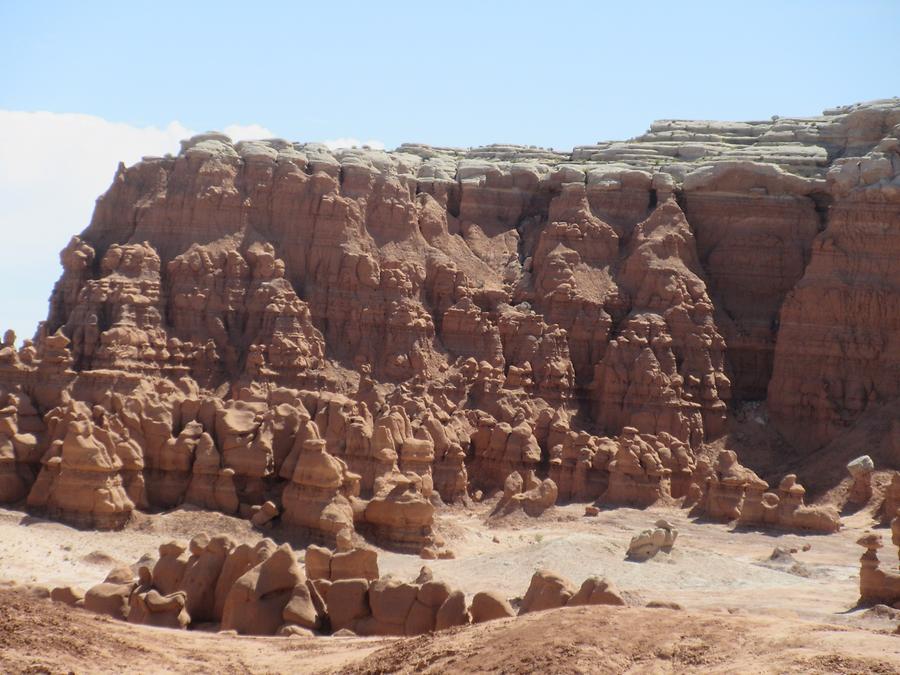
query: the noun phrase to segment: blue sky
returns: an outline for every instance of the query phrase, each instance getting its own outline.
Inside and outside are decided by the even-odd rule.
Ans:
[[[293,140],[371,139],[391,148],[405,141],[461,146],[510,141],[568,150],[575,145],[638,135],[657,118],[765,119],[773,115],[812,115],[834,105],[900,95],[900,2],[566,2],[284,2],[0,2],[0,198],[7,207],[0,217],[0,232],[17,246],[0,246],[0,327],[12,324],[23,337],[46,312],[46,300],[58,271],[57,251],[88,221],[95,197],[109,184],[117,162],[176,148],[179,134],[231,126],[238,136],[264,132]],[[20,171],[22,151],[30,154],[25,172]]]

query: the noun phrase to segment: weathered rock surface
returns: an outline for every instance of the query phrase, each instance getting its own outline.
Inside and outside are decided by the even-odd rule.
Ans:
[[[583,582],[581,588],[567,601],[567,606],[588,605],[595,605],[599,604],[603,605],[624,606],[625,602],[616,586],[606,578],[594,577],[590,577]]]
[[[565,606],[577,591],[570,581],[548,570],[539,570],[533,576],[519,608],[519,614],[555,608]]]
[[[872,475],[875,468],[874,463],[869,455],[863,455],[853,460],[847,464],[847,469],[853,481],[848,499],[849,503],[860,505],[865,505],[871,498],[873,494],[872,481]]]
[[[474,595],[469,610],[473,623],[479,623],[504,618],[512,617],[516,615],[508,600],[495,592],[487,591],[482,591]]]
[[[828,532],[840,525],[835,512],[806,504],[796,478],[769,492],[767,482],[739,463],[744,437],[732,430],[735,406],[751,401],[764,405],[777,433],[803,460],[900,397],[900,277],[895,261],[900,242],[900,101],[892,99],[828,110],[822,116],[741,123],[662,120],[639,138],[554,152],[507,145],[456,151],[409,144],[390,152],[268,140],[234,143],[220,133],[186,139],[178,156],[146,158],[132,167],[120,166],[86,229],[65,247],[46,322],[21,345],[8,333],[0,346],[0,500],[88,527],[119,528],[138,510],[171,508],[186,503],[252,518],[259,527],[291,527],[331,546],[362,533],[392,547],[435,556],[445,553],[432,525],[436,506],[502,490],[514,473],[524,481],[504,502],[536,515],[559,500],[641,505],[684,499],[713,518]],[[220,616],[224,596],[216,588],[203,602],[203,616]],[[872,451],[879,468],[898,469],[898,454]],[[710,443],[737,453],[711,461]],[[864,476],[853,490],[857,501],[867,496]],[[870,450],[853,446],[845,462]],[[179,589],[164,581],[163,597]]]
[[[694,480],[689,489],[688,502],[694,504],[694,512],[704,514],[714,519],[726,521],[738,521],[744,525],[771,526],[785,529],[808,530],[828,533],[837,531],[841,527],[840,515],[833,505],[806,505],[804,498],[807,490],[798,482],[795,473],[784,476],[776,491],[767,491],[770,485],[754,472],[740,464],[734,451],[724,450],[718,454],[714,467],[706,460],[699,461]]]
[[[223,630],[236,630],[239,634],[274,635],[284,622],[283,615],[290,602],[295,599],[294,592],[298,585],[305,583],[305,576],[302,568],[298,565],[293,552],[287,544],[274,550],[266,559],[236,580],[228,593],[224,605],[221,625]]]
[[[865,535],[857,542],[866,550],[860,559],[860,604],[879,604],[894,605],[900,602],[900,575],[894,566],[894,571],[881,568],[877,552],[883,545],[881,534],[869,533]],[[900,548],[900,519],[895,519],[892,523],[892,543]]]
[[[60,602],[75,607],[84,607],[85,592],[80,588],[69,586],[53,588],[50,593],[50,599],[55,602]]]
[[[653,557],[661,551],[671,552],[678,534],[677,530],[668,522],[661,519],[656,522],[654,528],[643,531],[631,539],[627,551],[627,557],[638,561],[644,561]],[[595,589],[589,589],[582,587],[578,594],[583,594],[588,598],[592,597]],[[579,604],[588,604],[586,601]],[[614,590],[611,595],[616,595]]]
[[[598,604],[622,606],[626,604],[615,585],[606,578],[589,577],[577,592],[570,581],[548,570],[536,571],[516,613],[509,599],[489,589],[475,593],[468,607],[465,593],[435,579],[431,568],[424,566],[413,581],[404,581],[392,575],[369,578],[343,577],[357,570],[369,574],[377,565],[377,554],[370,548],[353,548],[335,553],[314,544],[307,549],[303,566],[289,544],[276,545],[271,539],[263,539],[253,548],[245,544],[237,546],[226,536],[200,533],[187,544],[172,541],[159,546],[159,557],[152,569],[141,561],[132,566],[115,567],[104,580],[85,593],[73,587],[46,588],[44,597],[132,623],[175,629],[218,626],[221,632],[249,635],[309,636],[319,634],[374,636],[414,636],[472,623],[480,623],[563,606]]]
[[[558,496],[558,488],[555,482],[549,478],[542,481],[537,479],[533,470],[529,470],[523,479],[520,473],[514,472],[509,475],[504,483],[504,494],[495,511],[496,514],[503,514],[512,512],[520,509],[530,516],[538,516],[555,504]]]

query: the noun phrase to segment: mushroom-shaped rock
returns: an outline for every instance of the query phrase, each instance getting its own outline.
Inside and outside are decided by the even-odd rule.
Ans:
[[[68,522],[99,529],[118,529],[130,518],[134,505],[127,496],[120,473],[122,461],[99,441],[94,432],[94,425],[89,419],[78,419],[69,422],[62,443],[57,475],[46,504],[48,513]]]
[[[301,528],[332,542],[341,530],[353,530],[353,509],[347,497],[355,483],[357,489],[359,476],[349,472],[343,462],[326,452],[324,439],[310,438],[303,443],[303,449],[298,458],[291,481],[285,489],[282,498],[284,509],[281,520],[287,525]]]
[[[408,548],[416,552],[431,542],[434,505],[423,495],[421,479],[414,474],[404,474],[394,472],[376,482],[376,494],[365,508],[364,519],[374,530],[376,536],[381,540],[398,547]]]
[[[872,475],[875,468],[873,460],[867,454],[856,458],[847,464],[847,469],[853,481],[847,500],[851,503],[860,505],[865,504],[871,499],[873,490],[872,485]]]
[[[897,572],[880,569],[880,562],[877,555],[877,550],[883,546],[881,535],[867,531],[857,542],[861,546],[866,549],[860,559],[859,585],[860,589],[860,603],[878,603],[895,606],[900,600],[900,576]]]
[[[883,547],[883,543],[882,536],[879,534],[871,532],[866,532],[858,539],[856,543],[864,548],[868,551],[874,552]]]

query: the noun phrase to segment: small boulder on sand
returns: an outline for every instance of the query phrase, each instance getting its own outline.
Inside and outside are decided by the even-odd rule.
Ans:
[[[628,548],[627,555],[628,560],[645,561],[655,556],[661,551],[670,552],[673,546],[678,533],[668,521],[661,519],[656,522],[654,529],[645,530],[633,537]]]

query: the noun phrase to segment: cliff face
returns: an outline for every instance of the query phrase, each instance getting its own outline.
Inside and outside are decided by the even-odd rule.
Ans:
[[[167,443],[184,455],[167,502],[184,498],[197,439],[179,437],[191,423],[219,449],[222,478],[241,503],[258,503],[280,474],[302,424],[361,479],[362,495],[378,494],[391,470],[429,477],[414,489],[451,500],[464,494],[473,462],[499,487],[509,470],[550,472],[581,496],[598,496],[610,480],[623,429],[636,428],[656,458],[641,457],[636,470],[653,483],[657,469],[690,474],[691,457],[725,432],[736,404],[764,400],[778,429],[797,447],[809,451],[835,438],[870,407],[900,395],[900,267],[900,100],[828,110],[822,117],[743,123],[663,121],[632,141],[576,148],[571,154],[505,145],[463,151],[407,144],[392,152],[358,149],[338,150],[277,140],[233,143],[213,133],[186,140],[178,157],[150,158],[119,170],[88,226],[60,255],[64,270],[34,344],[0,350],[0,391],[16,405],[77,424],[127,429],[128,409],[158,410],[163,429],[121,431],[148,463],[129,471],[176,472],[156,456]],[[29,486],[41,466],[25,451],[17,472]],[[49,429],[38,441],[45,473],[52,451]]]
[[[834,200],[823,232],[814,240],[811,258],[804,275],[783,302],[772,378],[769,389],[769,404],[787,435],[806,448],[819,446],[851,427],[863,413],[900,395],[900,267],[897,262],[900,245],[900,128],[894,126],[873,149],[860,158],[840,158],[826,175],[828,193]]]

